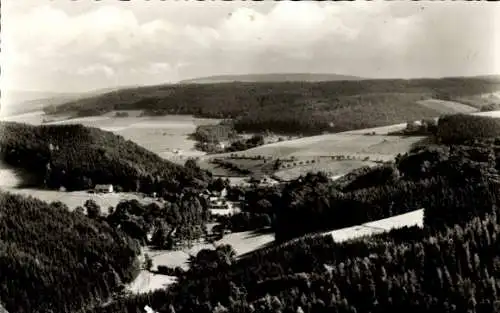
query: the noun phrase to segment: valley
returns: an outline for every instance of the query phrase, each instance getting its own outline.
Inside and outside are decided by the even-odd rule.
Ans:
[[[137,259],[139,267],[133,279],[121,287],[118,297],[112,297],[103,302],[106,308],[111,308],[127,299],[140,299],[144,294],[161,292],[174,286],[186,284],[184,276],[193,271],[193,260],[202,254],[229,246],[234,253],[235,265],[260,254],[301,243],[311,232],[315,236],[327,236],[337,244],[349,244],[391,234],[398,229],[421,229],[425,223],[425,205],[411,200],[415,195],[409,195],[408,203],[398,202],[398,187],[405,191],[404,183],[395,178],[399,185],[388,194],[395,208],[379,211],[374,207],[387,205],[388,199],[364,199],[365,194],[357,195],[356,190],[372,187],[355,187],[363,177],[393,164],[396,157],[426,146],[429,135],[394,135],[410,126],[406,123],[309,136],[295,135],[284,140],[273,141],[242,151],[209,154],[197,150],[192,135],[200,125],[217,125],[222,119],[200,118],[184,115],[144,116],[142,110],[121,110],[90,117],[74,117],[36,112],[4,118],[3,122],[18,122],[56,129],[77,124],[102,130],[119,136],[125,145],[133,143],[173,164],[183,165],[189,160],[194,160],[201,170],[209,170],[217,179],[228,180],[227,190],[244,190],[246,198],[242,203],[243,212],[222,218],[212,217],[202,222],[205,227],[223,226],[223,232],[216,240],[206,233],[171,250],[151,245],[151,238],[142,242]],[[0,170],[2,181],[0,188],[5,192],[39,199],[55,206],[62,202],[72,213],[78,207],[86,207],[89,199],[100,209],[99,218],[121,226],[141,218],[133,208],[138,203],[145,210],[168,207],[176,201],[172,198],[167,201],[162,197],[150,192],[129,190],[104,193],[82,190],[49,190],[25,185],[26,176],[23,171],[4,164]],[[309,206],[299,207],[298,216],[274,212],[281,201],[292,201],[287,197],[299,195],[297,201],[306,204],[308,192],[301,189],[310,184],[331,184],[353,199],[330,199],[332,208],[341,205],[342,201],[366,201],[367,208],[379,213],[363,213],[354,203],[353,213],[344,217],[333,217],[334,224],[324,224],[314,216],[310,216],[312,228],[294,227],[293,232],[289,227],[306,218],[299,214]],[[427,100],[422,105],[427,107],[440,106],[435,112],[447,113],[464,113],[484,117],[499,117],[500,111],[480,112],[449,101]],[[274,225],[255,230],[240,230],[243,216],[258,216],[263,211]],[[129,219],[113,222],[115,218],[124,219],[115,210],[124,210]],[[144,227],[154,236],[156,225],[145,223]],[[141,179],[141,187],[152,189],[148,182]],[[170,271],[179,269],[183,274],[166,273],[166,268]],[[151,263],[149,268],[143,267],[149,257]],[[273,198],[272,192],[280,194],[280,199]],[[328,176],[313,176],[322,171]],[[292,202],[283,202],[287,208]],[[126,230],[132,236],[133,228]],[[273,134],[265,134],[273,138],[277,137]],[[276,226],[277,220],[284,225]],[[271,204],[263,204],[264,199]]]

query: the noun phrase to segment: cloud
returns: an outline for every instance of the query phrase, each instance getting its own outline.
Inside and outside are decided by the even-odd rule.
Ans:
[[[77,69],[76,74],[79,75],[85,76],[89,76],[97,74],[103,74],[108,77],[112,77],[115,73],[113,69],[110,67],[105,65],[99,64],[93,64],[95,65],[86,66],[82,68]]]
[[[93,89],[119,84],[155,84],[199,76],[232,73],[261,72],[332,72],[365,76],[398,77],[455,75],[500,72],[498,60],[500,25],[495,18],[500,6],[496,4],[450,3],[368,2],[364,1],[327,3],[321,2],[223,3],[168,2],[154,3],[144,1],[125,3],[96,2],[92,4],[56,2],[36,4],[20,0],[2,7],[2,84],[19,89],[43,89],[56,90],[62,86],[67,89]]]

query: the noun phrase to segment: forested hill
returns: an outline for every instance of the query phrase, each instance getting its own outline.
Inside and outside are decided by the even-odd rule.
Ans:
[[[39,180],[35,184],[55,188],[63,186],[69,190],[78,190],[91,188],[96,184],[112,184],[126,191],[158,192],[159,194],[178,193],[182,187],[192,187],[203,186],[210,178],[210,174],[193,165],[185,167],[167,161],[134,143],[112,133],[95,128],[91,128],[80,125],[50,125],[34,126],[17,123],[0,123],[0,148],[2,161],[11,166],[28,170]]]
[[[184,80],[179,82],[181,84],[185,84],[194,83],[196,84],[209,83],[244,82],[282,82],[295,81],[310,82],[327,81],[360,80],[364,78],[349,75],[329,74],[301,73],[271,73],[269,74],[254,74],[232,75],[219,75],[206,77],[202,77]]]
[[[250,82],[210,84],[192,84],[166,85],[124,89],[102,95],[67,103],[63,105],[46,109],[46,113],[66,113],[82,116],[99,115],[112,110],[144,110],[146,115],[183,114],[190,114],[200,117],[235,118],[235,128],[239,131],[261,132],[266,129],[276,133],[313,134],[342,131],[380,126],[439,116],[439,111],[416,104],[418,100],[433,98],[446,100],[496,91],[500,90],[500,77],[476,77],[471,78],[418,79],[408,80],[374,80],[311,82]]]
[[[69,312],[78,312],[87,305],[92,305],[110,296],[116,289],[133,278],[139,268],[135,258],[139,253],[139,246],[123,233],[115,230],[106,223],[90,219],[79,213],[72,213],[61,203],[48,204],[39,200],[1,192],[0,197],[0,303],[10,312],[24,313]]]

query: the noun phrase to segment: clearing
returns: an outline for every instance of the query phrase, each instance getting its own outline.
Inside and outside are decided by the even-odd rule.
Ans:
[[[190,255],[196,255],[201,249],[214,249],[214,246],[225,244],[230,244],[235,250],[238,256],[245,254],[260,248],[274,241],[274,234],[258,234],[254,232],[248,231],[246,232],[234,233],[227,235],[222,239],[214,244],[201,243],[193,245],[190,249],[171,251],[173,250],[155,250],[148,247],[142,248],[142,252],[139,258],[143,263],[145,253],[149,255],[153,261],[152,271],[156,271],[159,265],[168,266],[174,268],[178,266],[185,270],[189,269],[189,264],[188,260]],[[150,291],[165,288],[172,284],[176,281],[176,277],[154,273],[142,269],[134,281],[127,285],[127,290],[135,294],[146,293]]]
[[[340,133],[335,133],[308,137],[264,145],[237,153],[238,156],[253,157],[263,156],[277,158],[304,157],[328,157],[340,155],[358,157],[370,157],[370,159],[392,159],[399,153],[404,153],[408,151],[412,145],[424,139],[425,136],[399,136],[352,134]],[[226,153],[203,156],[203,159],[214,158],[228,157],[232,154]]]
[[[376,165],[376,163],[368,161],[349,160],[341,161],[329,161],[326,157],[316,162],[280,170],[274,173],[274,177],[275,176],[284,181],[289,181],[297,178],[302,175],[305,175],[310,172],[318,172],[323,171],[331,175],[337,176],[346,174],[351,171],[361,167],[367,166],[371,166]]]
[[[109,207],[115,207],[121,200],[131,200],[135,199],[143,203],[159,202],[151,198],[131,193],[117,193],[119,192],[98,194],[96,193],[89,193],[85,191],[79,191],[69,192],[50,190],[43,190],[27,188],[26,189],[8,188],[3,188],[10,193],[34,197],[46,202],[52,202],[59,201],[65,204],[72,211],[78,206],[82,206],[87,200],[92,199],[100,206],[102,214],[107,215]]]
[[[395,229],[405,227],[405,226],[410,227],[414,226],[423,227],[423,209],[415,211],[368,223],[327,232],[324,234],[331,234],[333,238],[336,242],[341,242],[366,236],[370,236],[383,233]]]
[[[443,114],[469,113],[477,112],[478,108],[465,104],[457,102],[433,99],[423,100],[417,101],[418,104],[437,111]]]

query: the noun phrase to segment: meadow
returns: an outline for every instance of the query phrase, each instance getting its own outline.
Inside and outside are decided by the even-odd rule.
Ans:
[[[431,108],[443,114],[464,113],[471,113],[479,111],[476,107],[469,105],[453,101],[449,101],[434,99],[428,99],[426,100],[421,100],[416,102],[421,105],[426,107]]]
[[[297,178],[302,175],[305,175],[310,172],[316,172],[323,171],[329,174],[329,176],[336,176],[343,175],[355,169],[366,166],[373,166],[377,164],[370,161],[350,160],[336,161],[332,161],[326,158],[322,158],[324,159],[320,159],[314,163],[305,164],[296,166],[290,168],[282,169],[274,173],[274,177],[275,176],[284,181],[289,181]]]
[[[334,134],[329,134],[305,137],[298,139],[264,145],[237,153],[238,156],[253,157],[257,157],[262,156],[275,158],[288,158],[295,157],[300,158],[325,157],[341,155],[350,156],[367,157],[384,160],[388,158],[392,158],[399,153],[404,153],[416,143],[425,138],[422,136],[403,137],[382,135],[368,135],[356,133],[352,134],[347,133],[338,133]],[[202,158],[204,159],[228,157],[232,154],[226,153],[224,154],[208,155]],[[392,128],[385,128],[388,130]]]
[[[58,201],[63,203],[72,211],[79,206],[83,206],[87,200],[93,200],[101,207],[101,214],[107,215],[109,207],[115,207],[121,200],[137,200],[145,203],[158,202],[151,198],[132,193],[117,193],[119,192],[103,194],[89,193],[85,191],[63,192],[55,190],[46,190],[27,188],[5,188],[6,191],[16,194],[27,196],[31,196],[50,203]]]

